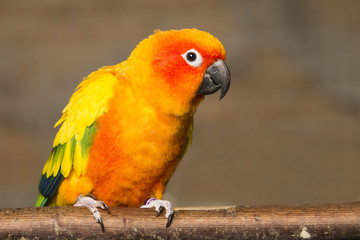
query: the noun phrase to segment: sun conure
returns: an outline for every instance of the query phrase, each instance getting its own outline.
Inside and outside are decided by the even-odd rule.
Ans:
[[[226,54],[223,46],[218,39],[206,32],[195,29],[183,29],[181,30],[157,31],[139,43],[126,60],[116,65],[103,67],[87,76],[78,86],[63,111],[63,115],[55,125],[60,127],[53,143],[53,148],[43,169],[39,187],[40,193],[35,206],[63,206],[67,205],[84,206],[90,210],[104,231],[104,226],[97,208],[106,208],[116,206],[154,208],[160,213],[165,207],[168,227],[171,222],[174,212],[170,202],[162,199],[166,185],[190,143],[193,129],[193,117],[197,107],[207,94],[211,94],[221,89],[220,99],[227,93],[230,83],[230,73],[224,61]]]

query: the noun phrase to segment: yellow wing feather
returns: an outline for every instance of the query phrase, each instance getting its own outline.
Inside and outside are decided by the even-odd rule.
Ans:
[[[65,151],[64,149],[65,153],[64,156],[61,162],[62,169],[61,171],[64,176],[68,176],[70,173],[72,166],[73,160],[71,156],[71,146],[70,141],[67,145],[66,143]]]
[[[59,144],[63,144],[75,135],[75,140],[81,140],[86,127],[90,126],[97,118],[107,111],[107,101],[113,96],[113,87],[117,80],[117,78],[112,74],[108,72],[102,72],[100,70],[91,74],[79,84],[75,92],[70,99],[68,105],[64,108],[62,118],[54,125],[56,127],[62,124],[55,138],[53,145],[54,147]]]
[[[90,131],[89,128],[103,114],[108,111],[107,101],[113,96],[114,86],[118,80],[113,74],[108,71],[109,67],[105,67],[91,74],[81,82],[70,99],[68,104],[63,110],[63,114],[54,127],[61,126],[53,142],[53,150],[48,159],[44,167],[43,172],[48,177],[52,175],[56,177],[61,167],[61,174],[66,178],[70,173],[73,168],[75,172],[78,176],[85,174],[88,156],[88,149],[89,143],[83,143],[89,139],[82,140],[86,131]]]

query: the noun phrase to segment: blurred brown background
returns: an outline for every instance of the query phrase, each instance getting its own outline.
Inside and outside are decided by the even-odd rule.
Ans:
[[[232,76],[232,83],[229,93],[222,101],[218,101],[218,96],[208,96],[200,106],[195,118],[195,128],[193,144],[169,183],[165,197],[177,206],[222,205],[237,204],[275,204],[356,201],[360,198],[360,1],[354,1],[178,1],[97,1],[93,0],[73,1],[22,1],[16,0],[0,2],[0,208],[33,206],[37,195],[37,187],[42,167],[49,154],[56,131],[53,127],[74,89],[86,75],[102,66],[115,64],[126,59],[138,42],[152,33],[154,29],[166,30],[193,27],[210,32],[221,40],[228,52],[228,63]]]

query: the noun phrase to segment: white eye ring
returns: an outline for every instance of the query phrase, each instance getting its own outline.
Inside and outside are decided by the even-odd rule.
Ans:
[[[181,55],[188,64],[194,67],[199,67],[202,63],[203,60],[201,54],[197,51],[195,49],[191,49],[189,50],[183,54],[181,54]]]

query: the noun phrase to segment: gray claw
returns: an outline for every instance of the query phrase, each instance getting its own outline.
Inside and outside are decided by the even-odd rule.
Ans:
[[[167,229],[171,224],[174,216],[174,213],[173,213],[169,215],[168,220],[166,226]]]
[[[102,204],[102,207],[103,205],[108,214],[110,214],[110,211],[108,206],[102,201],[99,202]]]
[[[160,206],[157,212],[156,217],[160,216],[162,211],[164,208],[163,206]]]
[[[99,219],[98,223],[101,225],[102,232],[104,233],[105,231],[105,229],[102,219]]]

